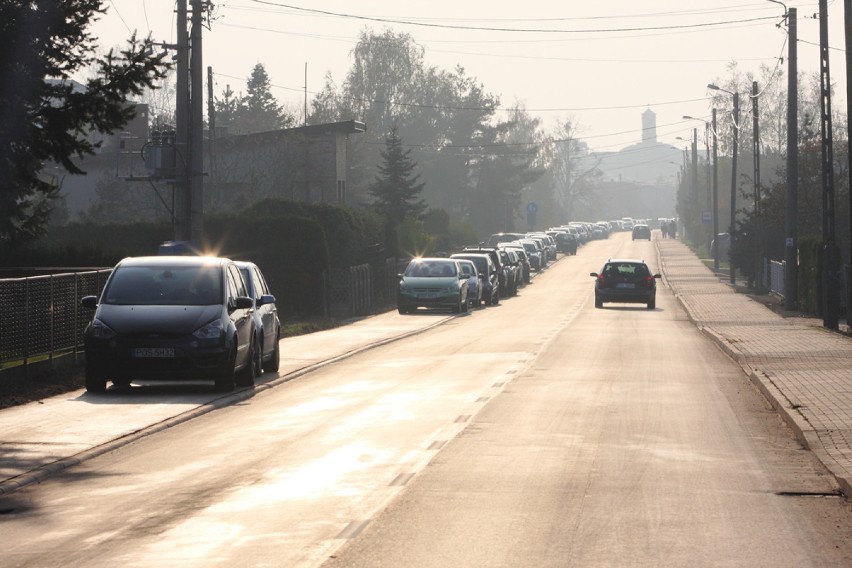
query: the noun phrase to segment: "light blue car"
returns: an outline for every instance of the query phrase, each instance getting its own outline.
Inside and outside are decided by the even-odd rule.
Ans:
[[[457,260],[448,258],[415,258],[409,264],[403,273],[399,275],[398,302],[398,313],[405,314],[415,311],[418,307],[449,308],[454,313],[468,312],[468,304],[469,278],[462,272]]]

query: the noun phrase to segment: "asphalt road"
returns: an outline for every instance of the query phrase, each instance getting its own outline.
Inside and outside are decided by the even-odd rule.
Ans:
[[[304,566],[387,567],[508,566],[852,566],[852,511],[820,464],[800,446],[739,369],[689,323],[662,283],[655,310],[626,305],[594,309],[590,273],[608,257],[643,257],[656,269],[655,246],[621,235],[585,246],[576,257],[563,258],[514,298],[454,319],[420,334],[369,350],[139,440],[11,494],[13,514],[0,515],[1,566]],[[103,424],[117,424],[151,397],[115,405],[106,396],[97,409]],[[382,326],[406,317],[438,322],[445,315],[400,316],[392,312],[368,324]],[[153,393],[159,406],[183,400],[166,389]]]

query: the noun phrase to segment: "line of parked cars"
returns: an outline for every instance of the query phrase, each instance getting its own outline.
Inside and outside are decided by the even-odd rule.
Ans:
[[[399,275],[398,310],[401,315],[411,313],[420,308],[445,308],[457,313],[467,312],[471,307],[497,305],[503,299],[517,295],[519,290],[531,282],[532,274],[546,268],[549,263],[555,261],[561,249],[555,236],[541,232],[537,233],[496,233],[486,242],[464,248],[447,256],[412,259],[404,271]]]
[[[85,331],[85,382],[88,392],[104,392],[109,381],[120,387],[129,386],[132,381],[159,380],[212,380],[217,390],[227,392],[238,386],[252,386],[263,371],[276,372],[280,363],[280,322],[273,296],[261,271],[255,264],[216,257],[163,255],[122,259],[114,268],[100,296],[86,296],[81,299],[82,306],[93,310],[93,317]]]

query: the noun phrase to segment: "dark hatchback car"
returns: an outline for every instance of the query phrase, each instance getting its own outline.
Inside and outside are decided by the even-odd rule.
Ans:
[[[627,303],[645,303],[648,309],[655,309],[656,279],[662,278],[660,274],[652,274],[646,263],[642,260],[632,259],[609,259],[598,273],[589,273],[595,280],[595,308],[602,308],[604,302]]]
[[[647,240],[651,240],[652,236],[650,226],[643,224],[638,224],[633,227],[632,232],[632,240],[642,239]]]
[[[100,297],[88,296],[81,300],[83,307],[95,309],[93,319],[85,330],[86,387],[89,392],[104,392],[108,380],[119,386],[127,386],[134,380],[212,380],[219,391],[232,391],[236,385],[251,386],[261,371],[261,350],[255,330],[253,312],[255,303],[249,296],[239,270],[233,261],[224,258],[180,256],[154,256],[123,259],[113,270]]]

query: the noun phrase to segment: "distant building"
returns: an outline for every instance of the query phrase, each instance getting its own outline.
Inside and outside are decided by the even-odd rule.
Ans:
[[[677,175],[683,163],[683,154],[681,149],[657,141],[656,114],[648,108],[642,115],[642,140],[617,152],[594,153],[601,161],[599,168],[607,180],[660,185],[670,184],[675,187],[677,180]]]
[[[642,141],[615,152],[603,152],[594,154],[600,161],[598,168],[603,174],[602,182],[598,190],[604,215],[614,218],[625,216],[641,218],[674,217],[678,176],[683,164],[683,150],[657,141],[656,114],[648,108],[642,114]]]
[[[347,140],[349,135],[366,131],[365,125],[354,120],[242,135],[229,136],[221,129],[217,129],[214,141],[205,139],[204,156],[204,209],[209,211],[238,207],[263,198],[274,197],[315,202],[346,203]],[[142,201],[136,208],[139,221],[151,220],[152,215],[169,214],[167,209],[173,205],[172,189],[176,171],[150,170],[143,161],[143,146],[151,152],[148,105],[137,105],[137,117],[120,132],[101,138],[102,145],[98,153],[78,161],[86,175],[70,175],[58,166],[47,167],[43,175],[53,175],[62,185],[61,195],[70,221],[89,209],[106,190],[126,196],[125,202]],[[183,161],[178,151],[174,161],[179,164]]]
[[[226,206],[230,203],[273,197],[301,201],[332,203],[347,203],[347,142],[350,135],[366,132],[366,127],[362,122],[350,121],[312,125],[244,135],[227,136],[208,143],[205,154],[205,170],[209,173],[205,183],[205,206]]]

